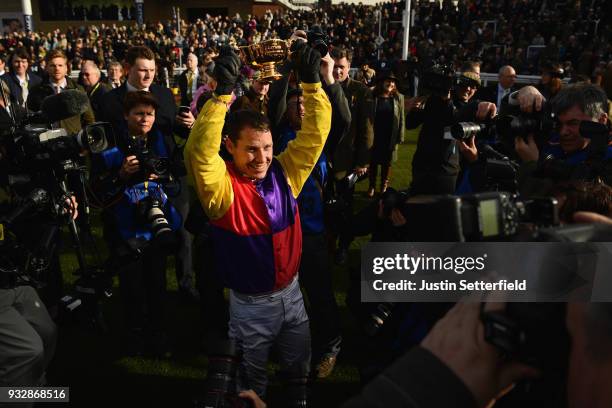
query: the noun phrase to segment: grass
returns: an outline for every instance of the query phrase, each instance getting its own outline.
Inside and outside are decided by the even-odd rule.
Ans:
[[[192,407],[194,398],[203,393],[207,359],[201,341],[203,333],[199,325],[199,310],[197,306],[184,304],[178,300],[173,259],[169,259],[167,272],[169,331],[176,354],[169,360],[123,357],[121,350],[121,332],[123,325],[123,310],[115,280],[115,295],[102,304],[103,312],[109,327],[109,332],[102,334],[73,325],[61,326],[56,354],[48,373],[48,385],[70,387],[70,406],[79,407],[115,406],[182,407]],[[346,308],[347,269],[335,266],[333,271],[337,302],[340,308],[344,343],[336,368],[331,376],[314,384],[313,391],[313,407],[336,407],[359,390],[359,377],[357,366],[361,356],[355,341],[356,323]],[[399,146],[398,160],[393,166],[391,186],[395,188],[407,188],[411,178],[411,161],[416,147],[413,141]],[[67,244],[61,259],[66,287],[75,280],[72,274],[78,264]],[[367,237],[355,240],[350,249],[349,267],[358,267],[361,245],[368,241]],[[363,194],[368,187],[365,181],[358,184],[355,203],[357,210],[369,202]],[[274,406],[279,394],[279,383],[273,377],[269,388],[270,406]],[[99,257],[104,257],[104,251],[100,228],[94,228],[94,236],[99,246]],[[413,133],[407,140],[415,140]]]

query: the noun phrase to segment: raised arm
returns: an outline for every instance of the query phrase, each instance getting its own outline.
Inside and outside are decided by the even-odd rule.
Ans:
[[[289,142],[287,149],[277,157],[283,168],[294,197],[298,196],[304,183],[315,166],[324,146],[331,127],[331,115],[332,111],[330,102],[320,82],[319,71],[321,56],[317,51],[305,45],[294,52],[299,54],[299,72],[302,83],[305,113],[302,123],[302,127],[295,139]]]
[[[192,129],[184,152],[186,168],[196,190],[202,206],[209,218],[217,219],[223,216],[233,201],[233,191],[229,174],[224,161],[219,155],[223,127],[231,96],[231,92],[237,76],[240,64],[235,55],[221,55],[217,61],[215,70],[218,80],[217,94],[204,105]]]

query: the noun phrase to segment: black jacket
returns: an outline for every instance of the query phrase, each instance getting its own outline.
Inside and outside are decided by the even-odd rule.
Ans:
[[[450,126],[455,122],[468,121],[474,120],[479,100],[473,101],[458,109],[455,102],[451,100],[446,101],[438,97],[430,96],[423,109],[414,109],[406,115],[406,127],[411,130],[422,124],[412,165],[413,180],[412,187],[415,194],[453,194],[455,187],[455,183],[460,170],[458,148],[455,141],[445,136],[445,127]]]
[[[185,71],[178,75],[176,81],[178,85],[180,91],[181,97],[181,106],[189,106],[193,99],[189,96],[187,86],[188,88],[187,71],[186,69]],[[197,84],[196,89],[205,84],[201,81],[202,77],[198,75],[197,80]]]
[[[87,92],[92,109],[96,120],[99,121],[101,120],[104,101],[104,97],[112,88],[101,80]]]
[[[187,138],[189,134],[189,129],[178,125],[175,121],[177,110],[174,97],[169,89],[152,83],[149,89],[156,99],[159,105],[156,114],[155,127],[161,131],[165,137],[166,145],[170,147],[171,155],[177,147],[173,137],[174,133],[183,138]],[[124,118],[123,107],[123,103],[127,90],[127,81],[122,86],[112,90],[104,95],[103,101],[103,107],[100,112],[101,119],[112,124],[115,135],[123,134],[128,127]]]
[[[498,110],[500,109],[500,106],[497,106],[498,90],[498,84],[481,87],[476,93],[473,98],[482,101],[490,102],[496,105]],[[510,88],[510,93],[511,93],[518,89],[514,86]]]
[[[22,89],[19,80],[15,74],[15,73],[10,72],[5,74],[1,77],[9,87],[13,101],[14,102],[22,106],[24,103],[22,93]],[[30,94],[33,89],[42,83],[42,79],[38,75],[28,72],[29,81],[28,82],[28,88]]]

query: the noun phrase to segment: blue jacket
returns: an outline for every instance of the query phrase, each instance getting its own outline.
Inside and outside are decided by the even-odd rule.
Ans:
[[[325,153],[322,152],[317,162],[310,175],[306,181],[298,198],[299,210],[302,227],[302,231],[306,234],[319,234],[324,232],[324,209],[323,192],[328,176],[328,171]],[[279,139],[275,148],[279,153],[285,150],[288,143],[296,137],[296,132],[287,126],[281,131]]]
[[[94,157],[92,173],[96,173],[98,177],[93,176],[96,194],[104,201],[111,197],[111,203],[106,209],[106,221],[110,219],[123,242],[134,238],[143,238],[148,241],[152,236],[148,223],[140,212],[139,203],[148,197],[158,200],[162,204],[162,208],[171,228],[176,231],[180,228],[182,221],[180,214],[172,205],[161,184],[154,181],[147,181],[126,185],[118,179],[118,172],[126,155],[122,150],[115,146],[102,152]],[[167,157],[168,151],[160,131],[152,130],[148,136],[152,141],[150,149],[161,157]]]

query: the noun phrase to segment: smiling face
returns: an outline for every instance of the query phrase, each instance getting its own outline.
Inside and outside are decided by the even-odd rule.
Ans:
[[[249,127],[245,127],[240,132],[239,138],[234,143],[229,137],[226,141],[226,148],[233,158],[233,162],[235,167],[243,176],[253,180],[260,180],[264,178],[272,161],[273,153],[273,145],[271,132],[268,130],[260,130]]]

